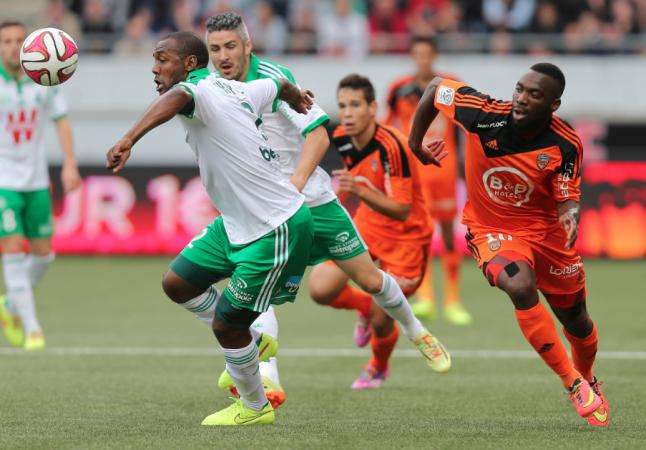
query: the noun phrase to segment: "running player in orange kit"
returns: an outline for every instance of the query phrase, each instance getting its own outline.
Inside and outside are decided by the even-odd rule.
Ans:
[[[444,155],[429,151],[423,143],[427,128],[439,112],[463,128],[467,134],[466,175],[468,201],[465,207],[463,221],[467,226],[469,247],[490,284],[506,292],[514,305],[516,319],[526,339],[544,361],[561,379],[578,414],[594,426],[607,426],[609,422],[609,406],[592,369],[597,349],[597,329],[586,309],[585,275],[581,258],[574,247],[578,231],[582,151],[582,145],[574,129],[554,113],[559,108],[566,79],[559,68],[549,62],[534,65],[516,84],[512,102],[498,101],[462,83],[436,77],[424,93],[415,115],[409,141],[410,146],[422,163],[438,165]],[[568,355],[549,312],[539,300],[539,289],[563,326],[564,333],[571,346],[572,360]]]
[[[406,143],[406,138],[395,129],[376,122],[377,106],[373,84],[363,76],[352,74],[342,79],[338,85],[337,96],[341,124],[334,132],[333,141],[347,168],[334,173],[339,182],[338,193],[342,196],[354,193],[361,201],[353,219],[373,259],[379,261],[382,270],[392,275],[407,297],[415,292],[421,282],[427,262],[428,247],[431,236],[419,183],[418,167]],[[365,310],[361,316],[370,321],[371,327],[366,326],[364,339],[357,339],[358,345],[366,345],[370,340],[373,357],[351,387],[358,389],[379,388],[388,375],[388,361],[397,341],[398,333],[392,319],[379,309],[373,307],[371,313]],[[316,302],[338,308],[346,297],[352,297],[355,302],[363,298],[368,306],[373,302],[367,293],[348,285],[349,277],[329,261],[315,266],[310,277],[310,294]],[[343,243],[343,236],[339,236],[339,242]]]
[[[444,251],[441,257],[444,277],[444,294],[443,298],[444,318],[450,323],[457,325],[469,325],[473,320],[460,301],[459,284],[459,268],[461,261],[461,254],[455,249],[453,224],[457,214],[456,187],[458,172],[457,127],[449,120],[441,116],[434,120],[426,135],[427,139],[443,139],[448,153],[447,157],[443,160],[441,169],[420,165],[422,188],[431,223],[434,219],[439,222],[444,246]],[[413,37],[410,49],[410,55],[416,66],[415,74],[402,77],[393,82],[389,89],[387,104],[388,112],[386,123],[397,128],[408,136],[416,107],[428,84],[437,76],[444,78],[458,79],[450,75],[437,73],[433,67],[438,55],[437,45],[433,37]],[[428,266],[421,286],[417,293],[418,301],[413,306],[413,310],[419,318],[434,319],[437,314],[434,299],[432,279],[432,261]]]

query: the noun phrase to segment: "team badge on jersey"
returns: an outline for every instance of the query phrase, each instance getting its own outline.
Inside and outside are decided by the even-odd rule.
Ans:
[[[440,86],[438,90],[437,97],[437,103],[449,106],[453,104],[455,93],[454,89],[446,86]]]
[[[544,153],[542,153],[537,156],[537,166],[539,170],[543,170],[546,168],[550,161],[550,156]]]

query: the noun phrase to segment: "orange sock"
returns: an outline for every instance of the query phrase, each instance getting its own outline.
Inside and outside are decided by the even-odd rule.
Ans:
[[[589,381],[593,379],[592,369],[597,351],[598,341],[597,327],[594,324],[591,332],[586,338],[580,338],[570,334],[564,327],[563,330],[564,334],[568,341],[570,342],[574,366],[582,375],[585,379]]]
[[[380,371],[384,371],[388,369],[389,359],[396,345],[398,337],[398,329],[396,324],[394,324],[392,333],[388,336],[384,337],[377,337],[373,331],[370,342],[372,351],[372,357],[369,364]]]
[[[526,339],[539,354],[544,361],[561,379],[566,388],[570,388],[575,380],[581,376],[574,368],[569,358],[566,350],[557,333],[552,317],[540,302],[531,308],[526,310],[515,310],[515,314],[519,325]]]
[[[442,256],[442,261],[444,276],[444,303],[445,305],[460,301],[459,300],[459,268],[461,261],[461,255],[455,251],[445,252]]]
[[[416,294],[418,301],[434,303],[433,280],[432,259],[429,259],[425,273],[422,281],[419,287],[416,292]]]
[[[329,305],[330,306],[336,309],[356,310],[365,317],[369,317],[372,302],[372,298],[370,295],[363,291],[347,284],[338,295]]]

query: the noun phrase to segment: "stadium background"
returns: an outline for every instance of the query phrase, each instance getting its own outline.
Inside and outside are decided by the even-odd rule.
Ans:
[[[82,46],[78,73],[62,87],[68,100],[84,188],[62,199],[59,178],[60,151],[52,129],[47,137],[57,218],[55,243],[59,256],[35,294],[48,345],[46,352],[34,356],[0,343],[0,448],[328,448],[641,448],[646,439],[643,412],[646,337],[644,327],[643,277],[646,252],[646,93],[641,85],[646,77],[646,2],[622,0],[411,0],[337,1],[169,0],[0,0],[0,18],[22,18],[30,27],[55,26],[68,31]],[[292,68],[300,84],[313,90],[322,106],[335,118],[335,86],[340,77],[354,71],[372,78],[382,104],[388,83],[413,68],[404,50],[412,34],[436,34],[443,53],[436,67],[457,74],[483,91],[509,99],[516,79],[534,62],[549,59],[563,68],[568,81],[561,114],[575,125],[585,145],[584,210],[579,248],[586,254],[590,308],[602,335],[598,367],[614,409],[612,425],[607,433],[591,433],[567,405],[558,384],[521,337],[508,302],[488,285],[473,263],[465,263],[461,285],[464,301],[476,320],[471,327],[459,328],[438,320],[430,325],[454,353],[454,370],[444,378],[427,373],[406,342],[400,342],[392,366],[392,376],[379,392],[351,392],[349,386],[368,354],[351,346],[352,315],[313,305],[303,288],[295,305],[279,309],[281,328],[281,379],[289,395],[273,429],[203,430],[196,426],[205,414],[226,404],[226,397],[213,386],[223,364],[208,330],[164,298],[158,281],[171,256],[215,215],[203,191],[180,125],[174,121],[142,139],[122,177],[113,177],[103,169],[105,153],[155,97],[150,52],[156,38],[174,29],[191,29],[201,33],[205,17],[228,8],[239,8],[248,22],[256,48]],[[338,163],[332,150],[324,161],[327,169]],[[159,257],[131,258],[132,254],[163,254]]]
[[[78,159],[85,177],[84,189],[63,199],[53,176],[57,219],[56,248],[59,253],[175,253],[212,218],[214,213],[196,178],[191,153],[185,148],[181,127],[175,122],[143,139],[123,178],[112,177],[102,170],[105,152],[155,96],[150,69],[150,51],[156,38],[172,30],[187,29],[203,34],[205,20],[212,14],[232,8],[244,13],[257,51],[291,67],[301,85],[314,91],[318,101],[333,118],[336,114],[335,85],[346,73],[359,72],[372,78],[382,105],[389,82],[413,69],[405,53],[411,34],[436,34],[442,53],[436,67],[458,75],[478,88],[500,98],[509,98],[516,79],[534,62],[547,59],[561,65],[568,79],[561,115],[573,123],[584,143],[584,210],[579,248],[585,255],[618,258],[641,258],[646,255],[645,156],[642,137],[646,135],[646,95],[636,81],[646,79],[646,34],[646,2],[622,0],[513,0],[452,1],[446,0],[303,1],[131,0],[34,0],[30,2],[12,2],[15,16],[23,18],[32,26],[57,26],[69,32],[82,45],[81,63],[75,77],[63,87],[71,107]],[[50,159],[55,164],[62,159],[52,132],[48,136]],[[323,164],[329,170],[336,162],[333,148]],[[3,5],[3,15],[11,16],[12,7]],[[456,230],[463,250],[462,228]]]

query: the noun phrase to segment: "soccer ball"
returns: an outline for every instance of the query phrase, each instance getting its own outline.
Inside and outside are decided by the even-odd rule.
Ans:
[[[20,58],[22,67],[27,75],[38,84],[46,86],[52,86],[60,84],[68,80],[73,74],[76,69],[78,60],[78,47],[72,38],[64,31],[54,28],[42,28],[31,33],[25,40],[21,49]]]

